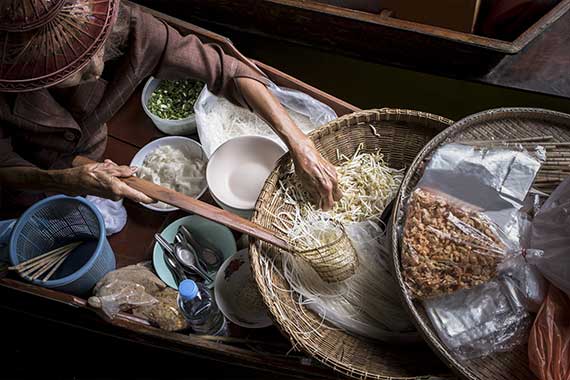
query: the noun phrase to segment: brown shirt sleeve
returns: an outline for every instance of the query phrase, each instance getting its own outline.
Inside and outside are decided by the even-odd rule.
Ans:
[[[13,167],[30,167],[35,166],[28,161],[24,159],[14,151],[12,144],[11,139],[8,133],[8,129],[0,127],[0,168]]]
[[[216,95],[225,97],[233,103],[251,109],[241,93],[235,79],[244,77],[253,79],[267,85],[268,79],[239,60],[225,53],[219,45],[202,43],[196,35],[183,36],[176,30],[170,26],[166,25],[167,31],[167,38],[166,47],[161,61],[157,68],[155,75],[161,79],[173,79],[192,78],[204,81],[210,91]]]

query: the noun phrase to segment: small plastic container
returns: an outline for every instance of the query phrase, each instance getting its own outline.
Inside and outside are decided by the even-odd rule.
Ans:
[[[147,104],[151,95],[160,83],[159,79],[152,77],[150,77],[143,89],[141,97],[142,106],[145,112],[159,130],[168,135],[190,135],[196,133],[196,119],[195,114],[192,114],[186,118],[177,120],[170,120],[161,118],[154,114],[148,109]]]

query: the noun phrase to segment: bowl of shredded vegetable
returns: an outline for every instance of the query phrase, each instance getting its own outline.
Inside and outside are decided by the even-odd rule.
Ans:
[[[190,138],[179,136],[168,136],[153,141],[143,147],[133,158],[130,165],[138,167],[136,176],[143,179],[198,199],[204,194],[207,189],[205,174],[207,162],[207,158],[200,144]],[[149,204],[140,204],[149,209],[161,212],[168,212],[177,210],[177,208],[161,202]]]
[[[187,135],[195,133],[196,129],[196,118],[194,112],[194,104],[198,97],[204,86],[202,82],[190,79],[180,80],[162,80],[152,77],[150,77],[143,89],[141,100],[143,108],[145,112],[159,130],[168,135]]]

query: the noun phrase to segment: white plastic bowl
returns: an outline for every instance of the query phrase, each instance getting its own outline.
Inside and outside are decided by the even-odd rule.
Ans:
[[[170,120],[161,118],[154,114],[148,109],[147,104],[150,97],[153,92],[160,83],[160,80],[154,77],[150,77],[144,87],[142,93],[141,98],[142,106],[145,112],[159,130],[168,135],[189,135],[196,132],[196,119],[195,114],[192,114],[186,118],[178,120]]]
[[[214,289],[216,303],[223,314],[232,322],[242,327],[249,328],[264,328],[272,325],[272,321],[260,295],[251,272],[251,268],[249,260],[248,249],[243,249],[226,259],[216,274]]]
[[[170,137],[165,137],[152,141],[139,150],[132,160],[129,166],[134,166],[141,167],[147,155],[159,147],[166,145],[179,149],[184,150],[188,157],[200,159],[207,162],[207,157],[200,144],[190,138],[178,136],[168,136]],[[146,204],[140,203],[145,207],[152,210],[162,212],[169,212],[178,210],[178,208],[170,206],[167,208],[161,208],[151,204]],[[204,194],[208,187],[206,181],[204,187],[195,198],[198,199]]]
[[[277,161],[286,152],[279,144],[268,138],[259,136],[242,136],[227,141],[218,147],[209,160],[206,171],[206,177],[209,189],[215,201],[223,208],[229,211],[248,218],[254,209],[256,201],[267,178],[275,167]]]

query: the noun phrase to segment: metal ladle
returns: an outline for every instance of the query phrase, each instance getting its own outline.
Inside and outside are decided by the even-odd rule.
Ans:
[[[183,244],[178,243],[174,245],[174,255],[177,261],[181,263],[184,267],[191,270],[195,272],[207,281],[212,282],[212,278],[203,270],[197,262],[196,258],[193,252],[189,249],[184,247]]]
[[[183,280],[188,279],[183,269],[179,265],[174,254],[174,249],[172,245],[168,242],[159,234],[155,234],[154,237],[157,242],[164,251],[164,257],[165,263],[171,273],[172,274],[177,285],[181,283]]]
[[[205,266],[208,271],[215,271],[219,269],[223,262],[223,255],[218,249],[214,248],[206,247],[197,240],[193,235],[189,229],[182,225],[178,228],[186,242],[193,247],[197,255],[198,260]]]

